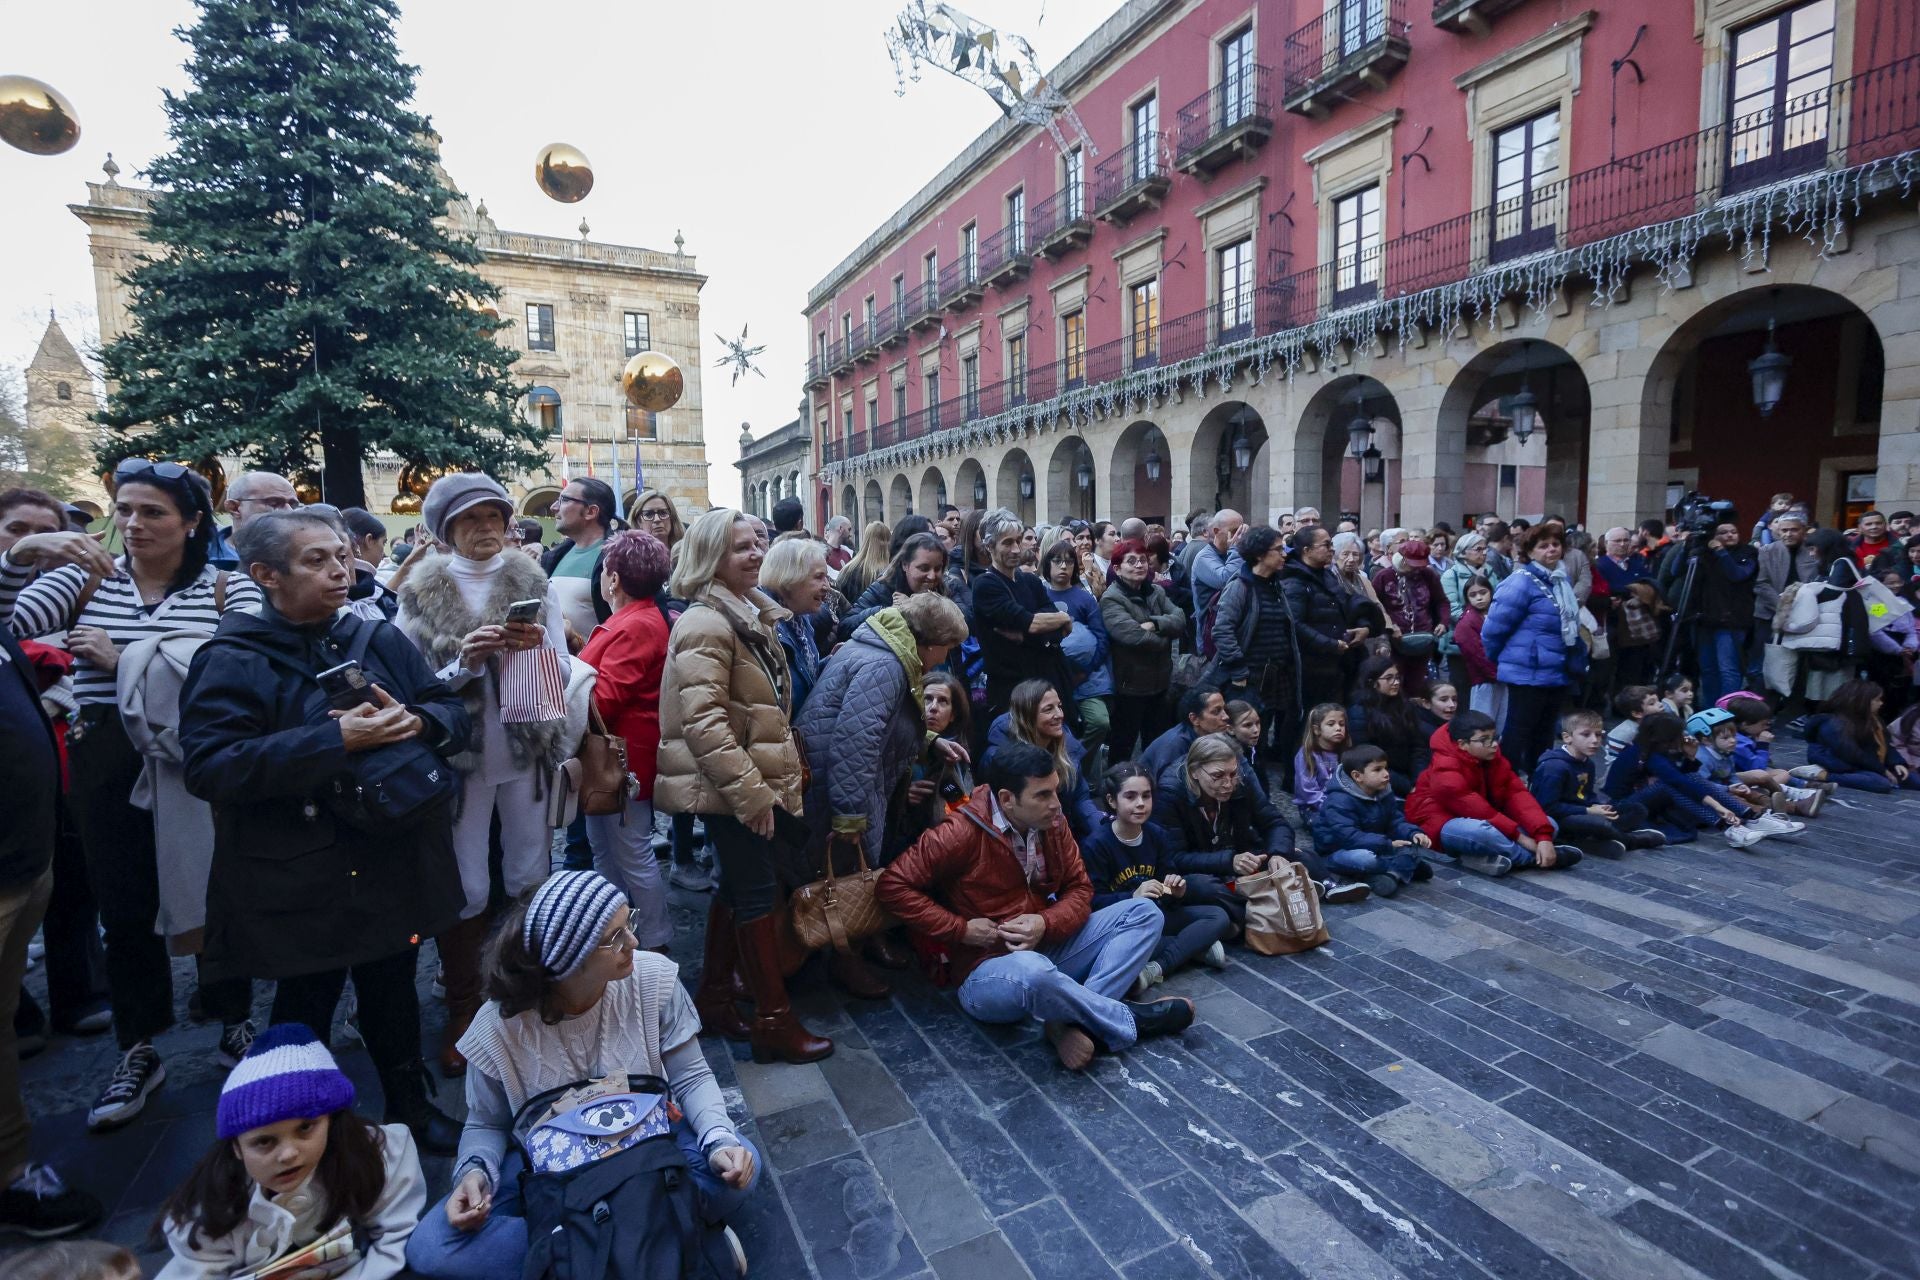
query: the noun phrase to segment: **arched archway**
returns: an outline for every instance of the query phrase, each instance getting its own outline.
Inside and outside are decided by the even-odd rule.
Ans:
[[[1661,514],[1690,488],[1731,502],[1748,528],[1777,491],[1789,491],[1805,502],[1816,521],[1841,528],[1885,496],[1878,492],[1885,352],[1874,322],[1848,297],[1806,284],[1743,290],[1711,304],[1679,326],[1656,353],[1643,384],[1638,423],[1620,423],[1613,434],[1638,433],[1633,490],[1639,517]],[[1771,413],[1760,412],[1752,364],[1770,345],[1789,360]],[[1616,474],[1593,475],[1593,506],[1617,520],[1626,487]],[[1609,441],[1600,463],[1614,463],[1619,448]]]
[[[980,509],[987,507],[992,498],[992,493],[988,486],[984,469],[978,461],[970,457],[960,463],[956,472],[956,484],[948,500],[964,508]]]
[[[1397,523],[1400,516],[1401,411],[1392,394],[1382,383],[1368,375],[1345,375],[1328,382],[1309,399],[1296,430],[1293,455],[1295,506],[1313,506],[1321,510],[1323,522],[1332,528],[1343,518],[1355,518],[1365,530]],[[1355,456],[1356,423],[1366,428],[1357,432],[1364,456]]]
[[[860,513],[857,492],[853,485],[849,484],[842,489],[840,514],[857,526],[860,520]]]
[[[1024,450],[1016,448],[1008,451],[1000,463],[995,486],[995,505],[1011,510],[1030,528],[1035,522],[1038,483],[1032,460]]]
[[[890,484],[888,498],[886,519],[889,524],[895,524],[913,511],[913,497],[911,481],[903,474],[896,474]]]
[[[1264,447],[1269,433],[1259,412],[1243,401],[1227,400],[1210,410],[1196,429],[1190,455],[1191,507],[1210,511],[1229,508],[1240,512],[1250,524],[1264,523],[1268,517],[1270,486],[1266,472]]]
[[[878,478],[870,478],[866,483],[864,496],[865,502],[864,511],[859,522],[864,530],[865,525],[876,521],[885,522],[886,516],[885,502]]]
[[[1077,435],[1063,435],[1056,444],[1048,461],[1046,484],[1046,519],[1049,524],[1058,524],[1073,518],[1092,520],[1095,514],[1098,480],[1093,463],[1092,452],[1086,441]]]
[[[918,505],[916,509],[932,518],[936,516],[940,505],[950,502],[946,480],[938,467],[928,467],[921,477],[918,492]]]
[[[1586,469],[1590,400],[1586,379],[1578,364],[1558,345],[1543,340],[1519,339],[1499,343],[1482,351],[1463,366],[1443,396],[1436,423],[1440,442],[1461,442],[1462,469],[1459,510],[1439,509],[1435,516],[1454,524],[1487,513],[1535,518],[1550,512],[1583,522],[1586,510]]]
[[[560,487],[544,486],[530,492],[521,504],[522,515],[535,518],[551,516],[553,505],[560,495]]]
[[[1161,429],[1150,420],[1139,420],[1127,426],[1115,443],[1105,504],[1109,517],[1117,521],[1136,516],[1150,523],[1158,521],[1170,525],[1174,517],[1172,506],[1172,461],[1170,445]]]

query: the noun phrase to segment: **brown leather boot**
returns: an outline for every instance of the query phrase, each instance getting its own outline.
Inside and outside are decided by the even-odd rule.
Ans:
[[[693,1001],[705,1031],[732,1041],[746,1042],[749,1037],[749,1029],[736,1004],[746,993],[740,980],[737,965],[738,944],[731,910],[716,893],[711,901],[707,921],[701,982]]]
[[[916,960],[912,950],[895,942],[890,932],[882,932],[869,939],[866,945],[866,958],[888,969],[895,970],[905,970],[911,968]]]
[[[755,1014],[748,1028],[753,1061],[764,1064],[779,1061],[794,1064],[812,1063],[833,1053],[832,1041],[809,1032],[792,1013],[781,970],[777,917],[769,915],[735,927],[739,950],[738,963],[756,1004]]]
[[[836,950],[830,956],[830,975],[837,985],[854,997],[867,1000],[882,1000],[891,995],[891,988],[857,953],[851,954],[841,953]]]
[[[440,960],[447,1012],[447,1022],[438,1059],[441,1072],[449,1078],[463,1076],[468,1066],[456,1043],[465,1033],[482,1004],[481,952],[491,923],[484,914],[461,921],[436,939]]]

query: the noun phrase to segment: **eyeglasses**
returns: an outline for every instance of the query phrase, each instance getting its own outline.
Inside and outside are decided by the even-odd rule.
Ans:
[[[142,458],[127,458],[117,464],[114,471],[115,485],[137,478],[150,475],[166,481],[177,481],[189,474],[189,468],[177,462],[157,462]]]
[[[629,927],[623,925],[609,940],[596,946],[594,950],[610,952],[635,948],[638,944],[637,934]]]
[[[563,503],[571,502],[582,505],[587,505],[586,500],[576,496],[563,494],[556,498],[553,505],[556,507]]]
[[[635,514],[638,520],[653,522],[671,522],[672,512],[662,509],[653,509],[651,510],[644,510]]]
[[[1469,739],[1467,745],[1475,747],[1492,748],[1498,746],[1499,740],[1497,736],[1476,736]]]
[[[277,496],[250,498],[235,498],[235,503],[258,505],[274,511],[299,509],[302,505],[296,497]]]

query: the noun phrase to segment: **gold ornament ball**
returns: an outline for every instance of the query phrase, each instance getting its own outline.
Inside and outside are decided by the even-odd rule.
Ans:
[[[210,489],[212,506],[218,512],[226,494],[227,479],[222,466],[217,457],[210,457],[192,465],[192,469],[207,481]]]
[[[400,493],[393,498],[390,507],[391,514],[400,515],[419,515],[422,509],[422,499],[418,495],[410,493]]]
[[[19,150],[35,155],[50,156],[69,151],[79,140],[80,125],[71,103],[55,89],[40,81],[21,75],[0,76],[0,139]]]
[[[292,479],[298,500],[305,506],[323,502],[323,494],[319,476],[311,471],[300,471]]]
[[[565,143],[553,143],[542,149],[537,158],[535,171],[536,183],[545,194],[556,201],[564,203],[577,203],[588,195],[594,185],[594,173],[588,158],[578,149]]]
[[[622,375],[622,387],[628,401],[636,407],[649,412],[664,412],[676,404],[684,392],[685,382],[682,370],[674,360],[663,352],[648,350],[635,355],[626,365]]]

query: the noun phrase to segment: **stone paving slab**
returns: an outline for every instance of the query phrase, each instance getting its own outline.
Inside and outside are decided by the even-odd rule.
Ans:
[[[764,1189],[736,1223],[760,1277],[973,1280],[1229,1277],[1395,1280],[1470,1277],[1618,1280],[1882,1280],[1920,1275],[1920,796],[1845,796],[1797,838],[1772,838],[1743,853],[1714,840],[1495,882],[1447,869],[1395,899],[1332,910],[1330,946],[1286,959],[1237,952],[1226,972],[1178,974],[1165,988],[1197,1000],[1198,1026],[1069,1075],[1032,1027],[981,1027],[918,977],[898,974],[889,1001],[844,1001],[811,969],[795,982],[795,1006],[840,1048],[814,1067],[756,1066],[739,1046],[705,1042],[736,1119],[766,1154]],[[133,1243],[207,1142],[220,1074],[208,1054],[214,1029],[186,1023],[161,1039],[171,1078],[141,1121],[115,1135],[87,1136],[80,1115],[115,1055],[106,1041],[62,1042],[25,1068],[37,1152],[109,1201],[108,1237]],[[674,892],[677,955],[697,957],[704,898]],[[340,1041],[342,1064],[375,1097],[364,1052]],[[444,1190],[447,1162],[433,1161],[428,1176]],[[425,1001],[428,1044],[441,1015]]]

